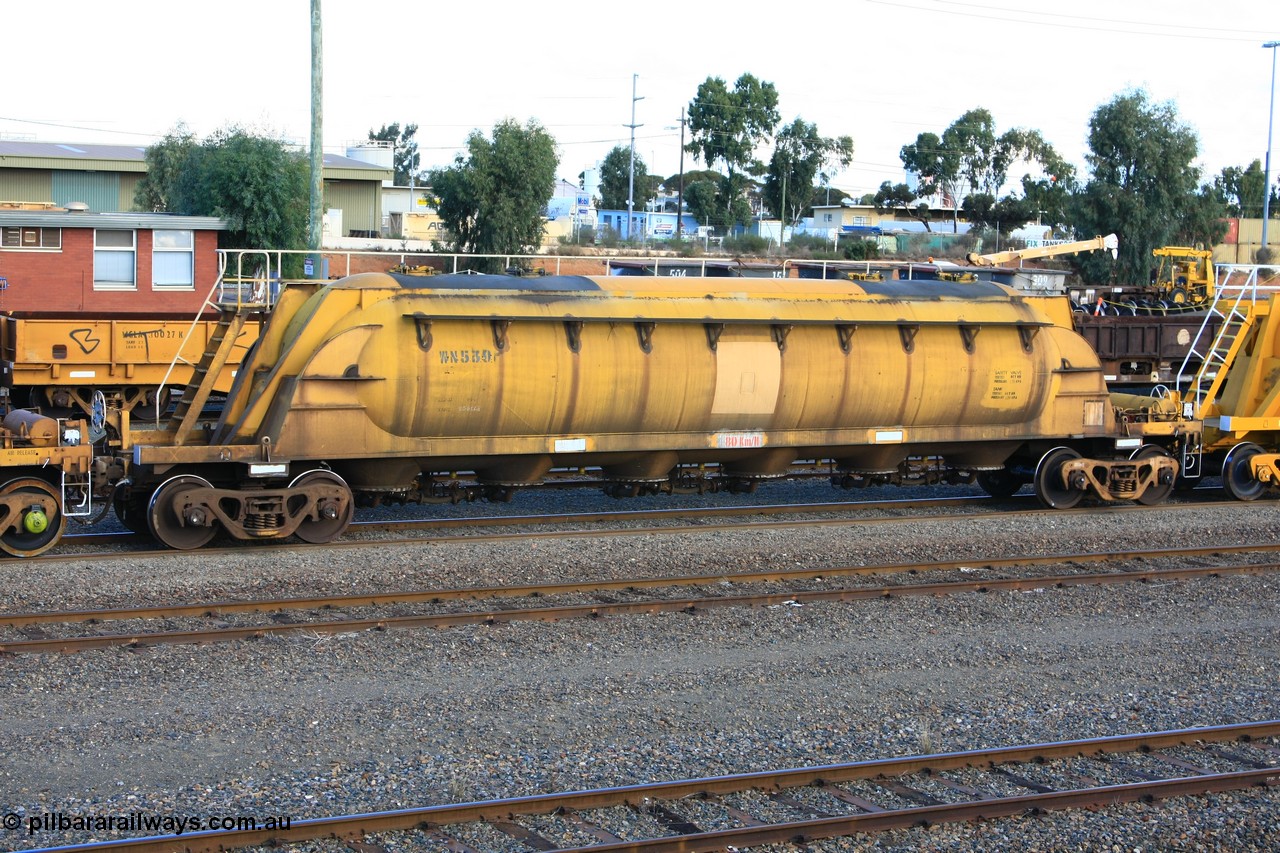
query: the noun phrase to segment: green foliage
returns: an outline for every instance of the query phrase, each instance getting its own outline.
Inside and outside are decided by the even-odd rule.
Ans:
[[[727,252],[745,255],[764,255],[772,242],[767,238],[752,234],[744,233],[724,238],[723,249]]]
[[[1261,218],[1263,210],[1265,177],[1261,161],[1256,159],[1245,169],[1234,167],[1225,167],[1214,180],[1214,188],[1219,197],[1227,206],[1228,214],[1237,217]],[[1273,190],[1270,207],[1273,211],[1277,209],[1277,203],[1280,199]]]
[[[642,158],[637,154],[634,159],[634,180],[631,179],[631,152],[628,147],[615,146],[606,156],[601,166],[600,197],[600,208],[608,210],[627,210],[628,191],[634,186],[633,210],[643,210],[646,203],[656,197],[661,180],[658,176],[649,174]]]
[[[824,235],[805,233],[789,235],[787,242],[787,254],[792,257],[812,256],[826,253],[834,256],[833,241]]]
[[[534,120],[523,127],[511,118],[495,124],[491,141],[478,130],[470,133],[467,143],[469,158],[457,157],[453,166],[431,172],[430,183],[439,199],[438,212],[453,239],[456,251],[484,254],[526,253],[535,250],[542,243],[545,210],[554,188],[558,159],[553,138]]]
[[[207,142],[201,153],[202,192],[206,195],[213,215],[226,219],[231,224],[233,245],[256,248],[297,247],[305,244],[309,194],[309,163],[300,153],[287,150],[280,142],[235,129],[214,134],[212,146]]]
[[[843,246],[843,255],[845,259],[854,260],[867,260],[878,259],[880,256],[878,244],[873,240],[855,239],[846,242]]]
[[[811,207],[818,192],[817,181],[826,182],[829,178],[828,171],[833,167],[847,167],[852,160],[853,142],[852,137],[828,138],[820,136],[816,125],[797,119],[778,133],[775,146],[762,192],[764,204],[788,225],[794,226],[806,210]]]
[[[710,173],[713,177],[699,177],[690,183],[687,174],[684,195],[684,202],[687,209],[701,225],[710,225],[717,212],[717,200],[721,176],[715,173]]]
[[[721,178],[721,174],[713,170],[686,170],[683,174],[684,184],[686,188],[696,181],[703,180],[715,182]],[[668,189],[679,188],[681,177],[681,173],[676,173],[666,178],[664,184]]]
[[[913,217],[924,224],[927,231],[932,231],[930,223],[931,216],[928,204],[923,202],[916,204],[918,197],[905,183],[894,184],[888,181],[884,181],[875,195],[870,197],[870,202],[878,212],[898,209],[910,212]]]
[[[745,197],[749,177],[761,174],[765,166],[754,157],[755,149],[771,136],[780,119],[777,109],[778,96],[774,84],[760,81],[751,74],[742,74],[730,90],[723,79],[711,76],[701,83],[688,111],[691,140],[685,148],[710,169],[722,162],[727,173],[718,183],[716,200],[706,218],[695,213],[699,221],[721,230],[750,221],[750,206]]]
[[[920,175],[922,187],[936,187],[955,200],[974,194],[984,194],[1006,204],[1006,212],[1013,213],[1015,197],[999,198],[999,192],[1005,185],[1014,164],[1021,162],[1039,165],[1038,175],[1024,174],[1021,179],[1024,199],[1031,218],[1040,217],[1051,224],[1061,224],[1067,217],[1067,203],[1075,171],[1037,131],[1015,128],[997,136],[993,117],[987,109],[977,108],[966,112],[948,127],[940,137],[932,133],[919,134],[915,143],[904,146],[900,155],[906,167]]]
[[[728,89],[724,80],[717,77],[709,77],[700,85],[688,111],[691,140],[685,147],[710,168],[722,161],[730,174],[741,171],[758,175],[764,168],[754,157],[755,148],[772,134],[780,119],[777,107],[778,95],[773,83],[762,82],[750,74],[742,74],[735,83],[732,91]]]
[[[1147,281],[1153,249],[1165,245],[1211,245],[1225,233],[1225,224],[1218,219],[1226,213],[1226,206],[1210,187],[1198,188],[1200,170],[1192,164],[1199,154],[1195,132],[1180,122],[1172,103],[1152,104],[1143,91],[1123,93],[1094,112],[1090,124],[1088,159],[1094,176],[1074,199],[1071,222],[1077,234],[1102,234],[1114,232],[1120,235],[1119,257],[1113,275],[1120,281]],[[1082,278],[1091,283],[1106,281],[1113,273],[1109,259],[1100,252],[1079,257]]]
[[[413,139],[418,128],[417,124],[407,124],[402,131],[398,122],[383,127],[378,131],[369,130],[368,140],[390,142],[394,144],[394,184],[398,186],[409,186],[411,177],[419,184],[423,183],[419,178],[420,155],[417,144]]]
[[[994,230],[1000,234],[1007,234],[1036,217],[1036,211],[1026,199],[1007,196],[998,200],[990,193],[978,193],[967,196],[961,208],[967,221],[975,228]]]
[[[219,239],[223,248],[294,249],[305,247],[309,193],[309,164],[303,155],[287,148],[282,142],[256,135],[234,125],[216,132],[199,144],[181,126],[147,151],[148,172],[135,191],[135,205],[146,210],[219,217],[227,221],[230,229]]]
[[[716,206],[707,223],[721,233],[726,233],[736,225],[744,225],[752,220],[752,212],[748,197],[752,184],[746,175],[737,173],[722,176],[717,187]]]
[[[158,143],[149,147],[146,153],[147,171],[136,187],[134,205],[136,210],[148,212],[180,212],[172,205],[192,190],[183,186],[184,182],[195,177],[188,173],[194,150],[198,145],[193,134],[183,124],[179,124]]]

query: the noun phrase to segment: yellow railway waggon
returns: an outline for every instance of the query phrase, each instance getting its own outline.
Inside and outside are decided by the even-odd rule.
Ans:
[[[106,318],[48,314],[32,315],[11,312],[0,316],[0,384],[7,390],[12,407],[37,407],[47,412],[93,416],[95,392],[102,395],[101,405],[130,413],[135,419],[148,418],[153,420],[167,408],[172,387],[183,388],[192,379],[192,366],[198,363],[218,325],[216,319],[118,315]],[[257,336],[258,323],[247,324],[238,336],[224,372],[217,377],[215,391],[229,391],[238,364]]]
[[[1029,482],[1045,505],[1066,508],[1086,497],[1156,503],[1172,491],[1188,450],[1199,448],[1200,424],[1169,399],[1111,397],[1096,355],[1072,329],[1067,300],[1025,296],[997,284],[926,281],[848,281],[699,278],[442,276],[420,277],[371,273],[284,289],[254,350],[241,366],[216,426],[199,429],[192,411],[210,393],[208,378],[189,388],[165,431],[123,432],[119,449],[129,455],[129,484],[114,493],[117,515],[172,548],[199,548],[222,529],[243,540],[296,535],[309,542],[329,541],[345,531],[358,500],[420,500],[464,476],[495,499],[560,472],[594,470],[616,496],[652,491],[694,478],[714,479],[717,487],[741,489],[787,474],[797,459],[825,462],[836,485],[977,481],[993,494],[1008,494]],[[223,344],[206,352],[196,378],[226,361],[245,314],[228,309],[221,320]]]

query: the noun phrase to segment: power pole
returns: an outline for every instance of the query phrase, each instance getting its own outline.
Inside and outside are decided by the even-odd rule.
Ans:
[[[321,250],[323,176],[322,111],[322,45],[321,0],[311,0],[311,128],[310,151],[310,200],[308,234],[308,249],[314,251]],[[320,261],[317,257],[314,262],[319,275]]]
[[[632,227],[633,219],[634,195],[635,128],[644,125],[635,123],[635,103],[644,98],[635,96],[638,74],[633,74],[633,90],[631,123],[623,126],[631,128],[629,171],[629,186],[627,204],[628,208],[627,235],[628,242],[633,239]]]
[[[683,201],[682,201],[684,185],[684,132],[686,123],[685,112],[685,108],[682,107],[680,122],[680,128],[681,132],[680,141],[680,164],[677,211],[677,226],[676,231],[677,245],[681,241],[682,231]]]
[[[1270,178],[1270,160],[1275,99],[1276,63],[1276,48],[1280,46],[1280,41],[1274,41],[1262,44],[1265,49],[1271,49],[1273,62],[1270,95],[1267,146],[1264,171],[1264,197],[1261,242],[1261,248],[1267,248],[1268,228],[1268,222],[1270,214],[1270,204],[1271,188],[1269,184]]]

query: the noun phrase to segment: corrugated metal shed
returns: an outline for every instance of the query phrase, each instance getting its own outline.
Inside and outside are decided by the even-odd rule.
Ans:
[[[7,201],[52,202],[52,187],[51,172],[37,169],[10,169],[0,168],[0,202]]]
[[[56,169],[51,174],[52,201],[59,206],[66,206],[72,202],[85,202],[91,211],[113,211],[121,209],[119,205],[120,195],[120,175],[115,172],[91,172]]]
[[[355,233],[377,236],[381,231],[381,185],[368,182],[343,180],[339,181],[326,180],[324,190],[325,203],[329,209],[343,210],[342,229],[348,235]]]
[[[127,211],[131,209],[137,185],[147,170],[145,147],[132,146],[35,142],[0,140],[0,201],[49,202],[64,206],[70,202],[83,201],[94,211]],[[346,229],[376,235],[381,229],[381,185],[392,178],[392,169],[334,154],[325,154],[324,161],[325,201],[329,208],[344,210]]]

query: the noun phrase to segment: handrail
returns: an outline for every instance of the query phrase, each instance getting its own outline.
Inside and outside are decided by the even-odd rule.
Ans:
[[[267,250],[218,250],[218,274],[177,348],[173,358],[158,386],[155,399],[155,421],[159,423],[166,389],[170,378],[188,342],[201,321],[206,309],[222,310],[233,305],[238,310],[251,305],[269,311],[272,306],[273,296],[270,286],[271,252]],[[243,275],[245,255],[251,256],[262,255],[266,263],[264,277],[260,278],[256,276],[246,279]],[[233,302],[227,300],[227,273],[229,258],[233,253],[236,259],[235,298]],[[251,281],[255,284],[250,292],[256,298],[252,300],[244,299],[243,281]]]

